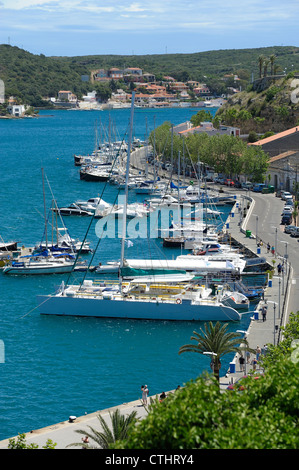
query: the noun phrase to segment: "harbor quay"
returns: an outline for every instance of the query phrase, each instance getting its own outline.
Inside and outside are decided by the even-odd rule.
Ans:
[[[250,323],[247,331],[242,331],[248,342],[250,348],[255,350],[258,346],[262,349],[267,344],[277,344],[281,336],[280,328],[287,323],[290,305],[298,305],[296,286],[296,274],[286,255],[282,255],[278,249],[278,237],[283,238],[281,246],[287,243],[294,243],[294,253],[296,249],[295,240],[284,239],[280,225],[280,214],[283,202],[272,194],[258,195],[247,192],[234,190],[231,188],[227,191],[234,192],[235,201],[223,229],[223,234],[231,240],[254,255],[263,257],[270,266],[277,266],[279,259],[283,260],[285,269],[281,275],[269,276],[263,297],[250,316]],[[78,417],[74,416],[66,416],[66,420],[40,429],[30,431],[26,433],[26,444],[36,443],[41,449],[49,439],[56,444],[55,449],[79,449],[80,447],[70,445],[81,442],[82,436],[75,431],[93,428],[100,430],[100,423],[97,417],[99,413],[110,425],[110,414],[117,409],[126,416],[133,411],[137,411],[137,416],[142,419],[147,416],[147,411],[141,403],[141,392],[135,401],[120,404],[114,407],[98,411]],[[231,362],[229,368],[220,378],[220,388],[223,392],[232,384],[236,382],[252,369],[251,362],[245,364],[245,370],[240,370],[239,359],[237,354]],[[0,449],[8,449],[9,439],[0,440]],[[266,322],[261,318],[261,309],[266,303],[267,311]],[[256,223],[264,219],[265,232],[261,230],[262,224]],[[276,250],[268,250],[267,246],[269,242]],[[263,372],[257,365],[257,372]],[[269,204],[270,210],[264,210]],[[174,390],[165,393],[174,393]],[[256,355],[251,354],[251,359]],[[292,265],[296,265],[294,259]]]

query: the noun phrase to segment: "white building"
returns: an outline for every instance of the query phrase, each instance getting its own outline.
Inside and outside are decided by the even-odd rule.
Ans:
[[[88,102],[95,102],[96,100],[96,92],[95,90],[91,92],[86,93],[88,94],[84,96],[83,97],[83,101]]]
[[[7,111],[10,112],[8,113],[16,117],[20,117],[24,115],[26,109],[24,105],[11,105],[7,107]]]

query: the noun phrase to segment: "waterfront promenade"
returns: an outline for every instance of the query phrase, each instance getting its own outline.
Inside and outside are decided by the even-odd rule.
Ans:
[[[242,191],[236,191],[236,202],[225,225],[225,229],[232,238],[243,245],[253,253],[265,257],[268,263],[273,266],[274,259],[276,267],[283,254],[267,252],[267,242],[274,246],[278,241],[276,228],[281,231],[279,225],[282,202],[272,194],[266,195],[251,195]],[[283,276],[274,275],[265,292],[264,298],[255,310],[259,312],[258,320],[253,312],[249,328],[246,333],[250,348],[254,349],[258,346],[263,347],[266,343],[276,344],[279,339],[279,330],[281,325],[285,325],[290,309],[290,299],[294,300],[296,306],[297,298],[296,281],[293,277],[294,273],[293,266],[287,265]],[[88,429],[88,425],[100,430],[100,424],[96,415],[100,414],[109,424],[109,413],[118,408],[123,415],[135,410],[140,418],[146,417],[147,413],[140,401],[141,395],[136,390],[136,400],[129,403],[124,403],[112,408],[100,411],[71,420],[66,415],[66,420],[41,429],[26,433],[26,444],[35,443],[41,448],[50,439],[57,444],[55,449],[64,449],[72,443],[81,441],[82,436],[74,431],[81,429]],[[241,378],[244,374],[240,369],[237,355],[232,362],[228,371],[223,371],[223,375],[220,379],[221,390],[226,390],[228,386]],[[266,300],[268,307],[266,322],[262,321],[259,310]],[[263,239],[263,247],[258,247],[254,229],[259,230],[258,237]],[[297,239],[283,239],[285,243],[294,244],[294,253],[297,247]],[[8,447],[8,439],[0,441],[0,450]],[[257,216],[264,221],[264,232],[261,231],[261,222],[259,227],[257,223]],[[250,238],[245,234],[248,229],[253,233]],[[252,368],[251,364],[246,364],[247,372]],[[243,219],[243,210],[246,205],[246,216]],[[267,222],[267,217],[271,217],[271,223]],[[77,449],[81,447],[67,447]],[[271,209],[267,211],[268,204]],[[247,208],[247,203],[251,206]]]

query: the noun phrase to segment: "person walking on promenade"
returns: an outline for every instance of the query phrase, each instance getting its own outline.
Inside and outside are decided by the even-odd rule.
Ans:
[[[145,385],[141,387],[142,393],[142,401],[144,405],[147,405],[147,399],[149,391],[147,387],[147,385]]]
[[[240,371],[244,371],[245,360],[243,356],[242,355],[239,357]]]
[[[271,252],[270,251],[270,245],[268,241],[267,246],[267,253]]]
[[[267,306],[265,304],[262,308],[262,313],[261,311],[262,315],[262,318],[263,322],[266,321],[267,310]]]
[[[274,246],[273,247],[272,245],[271,252],[274,257],[275,251],[275,250]]]
[[[256,352],[256,359],[258,362],[261,352],[261,348],[258,346],[257,345]]]

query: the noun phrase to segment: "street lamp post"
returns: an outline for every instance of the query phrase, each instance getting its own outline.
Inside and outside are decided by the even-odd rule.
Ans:
[[[287,277],[288,265],[288,255],[287,246],[289,242],[285,241],[282,241],[280,242],[285,244],[285,252],[283,262],[283,270],[284,268],[284,264],[286,267],[286,275]]]
[[[278,306],[278,318],[280,318],[281,314],[281,278],[277,276],[274,276],[273,279],[278,279],[279,285],[279,289]]]
[[[275,347],[275,341],[276,325],[276,319],[275,315],[276,307],[277,303],[273,301],[267,301],[267,303],[272,303],[274,308],[274,331],[273,329],[274,338],[273,343]]]
[[[256,244],[258,244],[258,215],[254,214],[251,214],[256,217]]]

